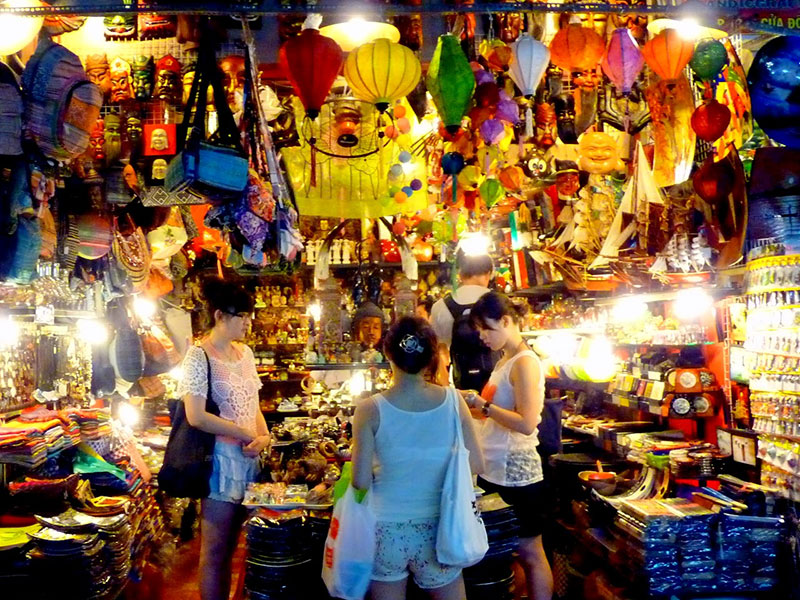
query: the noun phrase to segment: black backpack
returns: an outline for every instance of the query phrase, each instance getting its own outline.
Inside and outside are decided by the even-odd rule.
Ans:
[[[469,313],[473,304],[464,305],[458,304],[453,298],[451,294],[443,299],[454,320],[450,350],[454,383],[457,389],[482,391],[500,357],[501,352],[494,352],[483,344],[477,331],[470,322]]]

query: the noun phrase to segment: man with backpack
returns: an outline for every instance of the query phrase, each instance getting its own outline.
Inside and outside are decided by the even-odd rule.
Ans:
[[[494,353],[481,342],[479,334],[469,321],[469,311],[481,296],[490,291],[488,287],[494,272],[492,260],[488,255],[471,256],[459,251],[456,259],[460,284],[453,294],[437,301],[433,306],[431,312],[431,323],[441,343],[450,349],[454,385],[459,389],[481,391],[489,378],[500,353]]]

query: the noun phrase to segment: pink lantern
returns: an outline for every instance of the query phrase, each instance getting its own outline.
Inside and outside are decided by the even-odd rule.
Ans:
[[[494,118],[496,119],[489,119],[483,122],[479,128],[482,139],[487,145],[491,145],[499,143],[505,135],[505,128],[501,120]]]
[[[644,57],[629,28],[619,28],[613,32],[607,48],[601,63],[602,70],[618,90],[625,94],[629,94],[644,65]]]

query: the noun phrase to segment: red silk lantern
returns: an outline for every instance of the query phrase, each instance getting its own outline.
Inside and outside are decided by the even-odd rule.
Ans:
[[[679,77],[681,73],[691,59],[694,52],[694,41],[684,39],[675,29],[665,29],[645,44],[642,50],[645,60],[650,68],[660,77],[665,80],[673,80]]]
[[[483,83],[477,86],[474,96],[476,106],[482,108],[496,107],[500,100],[499,91],[497,84],[493,82]]]
[[[691,116],[691,126],[699,138],[707,142],[713,142],[720,138],[726,131],[731,121],[731,113],[730,109],[715,99],[711,99],[698,107]]]
[[[728,197],[733,189],[736,176],[729,160],[723,160],[717,163],[709,159],[692,177],[693,185],[696,192],[702,199],[711,204],[716,204]]]
[[[567,71],[586,71],[594,69],[604,53],[605,45],[601,36],[591,29],[583,27],[578,23],[570,23],[567,27],[560,29],[553,39],[550,44],[550,59],[553,64]]]
[[[282,46],[279,53],[280,66],[293,87],[295,93],[300,99],[309,117],[315,120],[342,66],[343,60],[342,50],[334,40],[320,34],[318,29],[306,28],[299,35],[288,40]]]

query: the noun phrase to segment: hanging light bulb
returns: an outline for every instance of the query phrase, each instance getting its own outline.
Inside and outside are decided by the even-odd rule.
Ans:
[[[490,241],[488,237],[481,232],[475,232],[473,233],[467,233],[463,234],[459,242],[458,246],[466,256],[476,257],[477,256],[484,256],[489,254]]]
[[[648,309],[647,303],[640,298],[635,296],[622,297],[615,303],[611,313],[612,322],[617,323],[629,323],[634,322],[643,317],[646,313]]]
[[[710,311],[713,305],[713,298],[706,291],[701,288],[689,288],[678,291],[674,304],[674,311],[677,318],[682,321],[691,321],[696,320]]]
[[[100,345],[104,343],[108,340],[109,334],[108,330],[104,323],[97,319],[79,319],[76,324],[78,337],[88,344],[95,345]]]
[[[123,402],[118,405],[117,414],[118,419],[127,427],[133,427],[140,421],[140,412],[138,408],[127,402]]]
[[[135,314],[141,319],[145,321],[149,321],[155,315],[157,308],[154,301],[137,295],[133,302],[133,309]]]
[[[44,16],[29,16],[7,13],[2,13],[0,17],[0,55],[6,56],[16,53],[30,44],[38,34],[42,27]],[[5,0],[0,6],[5,9],[16,9],[36,7],[42,6],[40,2],[33,0]]]
[[[6,349],[14,346],[18,343],[20,335],[20,329],[18,323],[11,318],[11,315],[0,321],[0,348]]]

